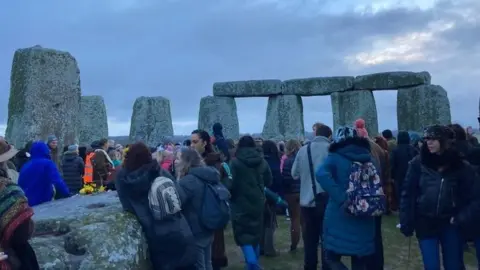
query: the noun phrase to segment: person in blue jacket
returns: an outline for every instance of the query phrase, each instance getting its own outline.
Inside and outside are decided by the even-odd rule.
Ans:
[[[70,193],[68,188],[61,177],[55,164],[50,157],[50,151],[47,145],[44,142],[38,141],[32,144],[30,155],[31,155],[30,159],[22,168],[19,175],[18,185],[23,189],[28,200],[29,206],[35,206],[56,199],[69,197]]]
[[[334,141],[329,148],[329,153],[323,164],[316,170],[316,180],[329,195],[329,200],[325,212],[323,234],[323,246],[325,250],[325,255],[327,263],[332,269],[348,269],[341,261],[342,256],[351,256],[352,269],[375,269],[369,264],[372,262],[371,257],[375,251],[375,217],[357,217],[347,213],[344,206],[347,199],[347,195],[346,191],[348,187],[352,163],[357,162],[365,163],[373,161],[370,151],[370,145],[368,139],[357,136],[356,130],[348,127],[342,127],[337,130]]]

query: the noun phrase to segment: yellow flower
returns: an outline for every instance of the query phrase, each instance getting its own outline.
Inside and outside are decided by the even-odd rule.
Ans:
[[[105,191],[105,187],[104,186],[100,186],[100,189],[99,187],[98,192],[104,192]]]

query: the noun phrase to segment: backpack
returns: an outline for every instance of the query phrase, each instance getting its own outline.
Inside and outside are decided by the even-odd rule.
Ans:
[[[154,219],[158,221],[163,220],[168,217],[176,214],[181,211],[181,201],[178,192],[174,183],[171,179],[163,176],[160,176],[155,179],[150,188],[148,196],[149,206]]]
[[[214,231],[224,229],[228,223],[230,219],[230,206],[229,201],[230,197],[230,193],[226,187],[220,183],[214,184],[206,183],[204,189],[204,195],[202,204],[201,208],[200,221],[204,228],[208,230]]]
[[[357,162],[353,162],[349,178],[347,193],[346,212],[354,216],[369,217],[382,216],[386,211],[386,199],[377,170],[372,162],[363,163]]]

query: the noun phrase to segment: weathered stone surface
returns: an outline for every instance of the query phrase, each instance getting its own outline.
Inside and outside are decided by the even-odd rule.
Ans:
[[[173,127],[169,100],[163,97],[145,97],[143,96],[136,99],[133,108],[130,131],[130,141],[142,141],[150,146],[155,146],[165,138],[173,136]]]
[[[311,78],[295,79],[284,81],[283,84],[282,93],[286,95],[316,96],[328,95],[334,92],[341,92],[353,89],[354,77],[346,76],[340,76],[338,77],[321,77]]]
[[[148,247],[142,233],[142,228],[134,216],[123,211],[116,192],[109,192],[100,194],[83,196],[79,195],[66,199],[47,203],[34,207],[35,233],[31,243],[36,253],[41,269],[49,269],[62,270],[66,269],[85,270],[110,269],[115,270],[121,269],[144,270],[151,269],[147,253]]]
[[[241,97],[265,97],[280,94],[282,90],[282,82],[279,80],[251,80],[249,81],[218,82],[213,84],[213,95],[216,96]]]
[[[237,108],[235,100],[233,97],[225,97],[207,96],[200,99],[200,106],[198,120],[198,128],[211,132],[213,124],[218,123],[222,124],[223,128],[224,137],[236,140],[240,137],[239,132],[239,123],[237,113]]]
[[[298,139],[303,140],[304,136],[303,102],[301,97],[296,95],[278,95],[269,97],[267,106],[266,119],[263,129],[262,136],[265,139],[269,139],[277,141],[279,140]]]
[[[421,132],[427,126],[437,124],[445,125],[451,123],[451,118],[450,105],[447,93],[443,87],[436,85],[424,85],[402,90],[397,92],[397,113],[398,129],[403,130],[416,131]]]
[[[367,90],[359,90],[357,91],[340,92],[332,93],[331,96],[332,107],[334,126],[334,133],[340,126],[353,126],[355,121],[360,118],[364,119],[366,123],[366,129],[371,137],[378,135],[378,123],[376,106],[374,97],[372,92]]]
[[[80,116],[79,137],[79,141],[81,145],[90,145],[93,141],[108,137],[108,128],[107,113],[106,108],[103,97],[99,96],[82,96],[80,106]]]
[[[413,87],[418,85],[429,84],[431,83],[431,76],[427,71],[418,72],[401,71],[397,72],[387,72],[377,73],[360,76],[355,77],[354,88],[360,90],[397,90],[398,88]]]
[[[81,92],[80,87],[80,72],[75,59],[70,53],[35,46],[30,48],[20,49],[15,52],[13,60],[11,76],[11,85],[8,109],[8,120],[6,132],[6,138],[17,147],[23,147],[27,141],[40,139],[45,140],[49,134],[54,134],[58,137],[60,150],[64,144],[70,144],[78,142],[78,122]]]

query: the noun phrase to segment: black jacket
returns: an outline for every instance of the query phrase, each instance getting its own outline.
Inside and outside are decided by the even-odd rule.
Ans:
[[[185,217],[181,216],[177,218],[168,219],[160,221],[155,220],[149,206],[148,195],[152,183],[159,175],[174,179],[169,173],[159,167],[158,162],[154,161],[150,164],[147,164],[134,171],[129,171],[123,168],[118,173],[115,183],[120,201],[125,211],[128,211],[136,216],[143,229],[148,244],[151,262],[154,270],[172,270],[180,266],[187,266],[195,260],[192,248],[194,248],[193,236]]]
[[[399,132],[397,142],[397,146],[392,152],[390,157],[391,175],[392,179],[394,180],[397,187],[402,187],[408,168],[408,163],[417,155],[417,151],[415,149],[410,143],[410,138],[408,132]]]
[[[300,193],[300,179],[294,179],[291,174],[292,167],[296,157],[296,153],[286,158],[288,159],[284,161],[282,173],[283,179],[283,188],[284,194],[291,194]]]
[[[462,158],[460,153],[456,150],[452,149],[447,151],[442,155],[430,154],[427,148],[426,143],[422,147],[420,155],[416,157],[410,162],[402,192],[400,207],[400,217],[401,229],[404,234],[409,235],[415,231],[417,238],[421,238],[437,236],[444,229],[450,224],[450,219],[453,218],[460,223],[464,223],[471,219],[470,216],[474,216],[472,205],[475,205],[476,198],[480,198],[480,194],[475,184],[476,180],[475,172],[472,166]]]
[[[77,194],[83,186],[83,180],[84,170],[85,166],[82,158],[75,152],[65,152],[62,161],[62,170],[64,181],[67,186],[72,194]]]

